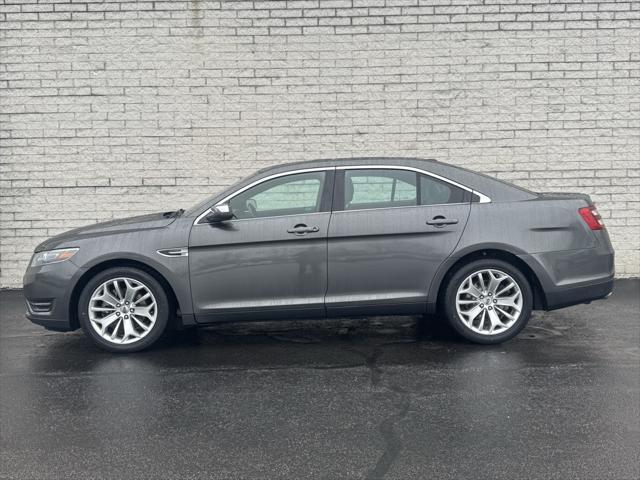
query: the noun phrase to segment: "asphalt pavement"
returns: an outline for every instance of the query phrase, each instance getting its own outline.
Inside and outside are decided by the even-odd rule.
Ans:
[[[535,314],[527,328],[514,340],[499,346],[475,346],[459,340],[435,319],[377,317],[354,320],[302,321],[246,323],[175,333],[150,351],[129,355],[110,354],[96,349],[79,331],[65,334],[49,332],[25,320],[21,291],[0,291],[0,479],[381,479],[638,479],[640,475],[640,280],[620,280],[609,299],[562,310]]]

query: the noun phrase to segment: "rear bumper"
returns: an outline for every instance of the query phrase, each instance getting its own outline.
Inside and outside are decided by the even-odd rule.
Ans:
[[[612,292],[614,280],[614,253],[610,246],[605,244],[594,248],[575,250],[538,253],[519,256],[531,267],[537,277],[544,294],[544,305],[546,310],[552,310],[605,298]]]
[[[551,292],[547,292],[546,297],[546,302],[547,310],[552,310],[601,299],[608,297],[612,292],[614,283],[613,278],[606,280],[606,281],[577,286],[572,286],[568,288],[564,288]]]

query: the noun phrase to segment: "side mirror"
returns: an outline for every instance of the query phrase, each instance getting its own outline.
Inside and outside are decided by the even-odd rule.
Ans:
[[[228,203],[217,205],[211,208],[211,212],[204,218],[210,223],[216,223],[226,221],[232,219],[234,216]]]

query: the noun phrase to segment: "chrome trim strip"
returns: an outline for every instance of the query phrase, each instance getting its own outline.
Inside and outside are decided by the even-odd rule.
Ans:
[[[193,225],[195,226],[200,225],[204,225],[198,222],[207,215],[212,212],[211,208],[209,208],[196,218]]]
[[[330,211],[323,211],[321,212],[315,212],[303,213],[280,215],[276,215],[259,217],[247,218],[242,218],[240,219],[236,218],[224,221],[224,223],[228,224],[232,224],[237,222],[241,222],[274,218],[300,217],[303,217],[317,215],[328,215],[334,213]],[[208,225],[206,224],[199,224],[202,225]]]
[[[330,213],[334,214],[357,212],[377,210],[386,210],[399,209],[436,207],[449,206],[469,205],[468,202],[461,203],[456,203],[435,204],[421,205],[398,206],[386,207],[376,207],[359,209],[337,210]]]
[[[234,197],[243,192],[263,182],[276,178],[284,176],[311,172],[335,170],[366,169],[364,170],[382,169],[405,170],[420,173],[434,178],[462,189],[478,196],[480,199],[478,203],[491,203],[491,198],[466,186],[442,176],[423,170],[419,168],[399,165],[344,165],[329,167],[320,167],[296,170],[278,173],[259,179],[227,196],[215,204],[216,205],[227,202]],[[202,225],[199,221],[211,212],[211,207],[196,218],[193,225]],[[328,213],[326,212],[313,212],[316,213]],[[393,208],[404,208],[402,207],[390,207]]]
[[[473,190],[471,190],[471,192],[479,197],[479,201],[475,203],[491,203],[491,198],[477,191]]]
[[[363,169],[369,170],[380,169],[385,169],[404,170],[411,171],[424,174],[445,182],[472,193],[476,193],[472,189],[456,182],[436,174],[423,170],[419,168],[397,165],[377,165],[363,166],[357,165],[359,166],[340,166],[335,168],[338,170]]]
[[[228,202],[232,198],[249,189],[259,184],[272,179],[295,174],[314,172],[335,170],[335,167],[331,166],[332,167],[319,167],[306,169],[294,170],[271,175],[257,180],[225,197],[213,206]],[[202,225],[199,221],[211,212],[211,207],[196,218],[193,225]],[[328,213],[326,212],[313,212],[316,213]]]
[[[188,256],[188,247],[173,247],[175,248],[170,248],[157,250],[157,253],[163,256],[168,257],[184,257]]]

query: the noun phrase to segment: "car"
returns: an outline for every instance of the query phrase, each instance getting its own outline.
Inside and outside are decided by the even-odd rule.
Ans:
[[[167,330],[222,322],[380,315],[440,315],[466,340],[482,344],[497,344],[515,337],[526,325],[533,310],[551,310],[604,298],[613,291],[614,253],[605,225],[589,196],[577,193],[536,193],[479,173],[437,161],[412,158],[352,158],[277,165],[258,172],[189,209],[132,217],[75,229],[38,244],[23,279],[28,319],[50,330],[67,331],[81,328],[96,345],[113,352],[134,352],[150,347]]]

